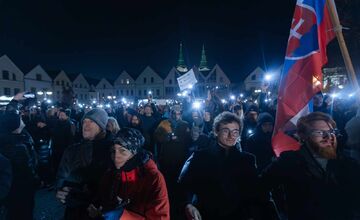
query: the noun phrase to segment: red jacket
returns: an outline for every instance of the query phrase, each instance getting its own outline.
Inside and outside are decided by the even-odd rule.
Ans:
[[[170,220],[170,209],[166,184],[163,176],[152,159],[149,159],[148,161],[127,172],[123,171],[115,171],[113,170],[106,173],[102,180],[100,191],[100,205],[104,207],[104,211],[114,209],[117,202],[116,196],[117,196],[123,199],[130,199],[130,203],[126,206],[120,220],[166,220]]]

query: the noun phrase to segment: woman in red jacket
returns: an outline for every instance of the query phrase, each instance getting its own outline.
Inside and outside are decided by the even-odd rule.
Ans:
[[[141,148],[144,143],[144,138],[138,130],[129,128],[123,128],[114,136],[114,143],[112,149],[112,159],[114,163],[114,168],[107,172],[102,179],[100,191],[99,199],[88,207],[90,217],[97,218],[102,217],[105,219],[119,219],[123,220],[130,219],[139,220],[143,219],[150,220],[170,220],[169,202],[166,185],[163,176],[158,169],[150,154]]]

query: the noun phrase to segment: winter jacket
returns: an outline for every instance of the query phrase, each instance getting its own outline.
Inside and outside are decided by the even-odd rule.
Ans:
[[[124,219],[141,220],[170,220],[169,202],[166,185],[164,178],[158,169],[154,161],[150,158],[148,153],[141,151],[126,163],[120,170],[112,169],[106,173],[101,182],[97,206],[103,206],[103,213],[113,210],[118,204],[116,197],[120,197],[123,201],[129,201],[127,205],[125,205],[120,220]]]
[[[32,219],[34,204],[34,199],[37,181],[36,168],[36,156],[32,139],[28,133],[24,131],[20,134],[0,134],[0,153],[10,161],[12,169],[12,181],[10,190],[4,201],[4,206],[7,208],[9,219]],[[21,212],[19,212],[19,204],[21,204]]]
[[[241,152],[236,145],[227,151],[218,145],[216,140],[209,140],[209,146],[193,153],[186,162],[182,170],[179,178],[179,182],[185,193],[191,193],[196,195],[196,202],[190,200],[192,197],[187,196],[188,200],[183,203],[193,203],[198,208],[203,219],[247,219],[254,216],[255,208],[261,197],[258,187],[257,177],[255,165],[255,159],[253,155]]]
[[[0,153],[0,168],[1,166],[0,173],[0,206],[1,208],[2,201],[7,195],[10,189],[12,180],[12,170],[10,161],[2,155]]]
[[[67,148],[65,151],[59,166],[57,174],[57,187],[60,188],[67,186],[72,188],[72,190],[67,198],[66,205],[67,207],[65,215],[65,219],[84,219],[88,216],[86,210],[92,199],[96,196],[99,185],[99,181],[111,164],[110,149],[112,145],[111,134],[107,133],[105,138],[92,141],[84,141],[78,144],[73,145]]]
[[[271,134],[269,135],[264,133],[259,129],[257,129],[255,133],[247,139],[246,143],[244,144],[245,146],[243,147],[244,151],[254,154],[256,157],[256,162],[258,171],[260,172],[270,164],[272,160],[275,156],[272,149],[271,140]]]
[[[326,170],[316,161],[307,147],[302,146],[300,150],[294,151],[283,152],[277,160],[264,170],[261,178],[262,182],[268,189],[276,187],[283,183],[288,207],[288,214],[289,220],[302,220],[306,219],[329,220],[342,220],[353,219],[352,216],[355,210],[359,210],[360,202],[360,168],[358,164],[351,159],[345,158],[340,158],[332,160],[328,160]]]
[[[179,175],[181,168],[183,164],[186,160],[188,156],[188,151],[190,147],[191,143],[190,129],[187,122],[181,120],[177,121],[169,120],[163,120],[159,125],[155,131],[155,137],[159,144],[160,149],[159,152],[159,159],[160,169],[164,172],[168,173],[169,172],[173,173],[174,172],[176,173],[175,178]],[[165,177],[167,175],[164,173]]]

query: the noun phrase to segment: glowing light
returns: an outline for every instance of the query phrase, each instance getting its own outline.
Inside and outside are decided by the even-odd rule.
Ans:
[[[52,95],[54,93],[51,91],[47,91],[46,94],[48,95]]]
[[[152,91],[149,91],[148,94],[151,95],[152,93]]]
[[[335,93],[334,93],[330,95],[332,96],[330,97],[335,98],[339,96],[339,94]]]
[[[194,88],[192,87],[194,86],[190,84],[188,87],[190,89]]]
[[[106,107],[109,108],[111,107],[110,104],[106,104]]]
[[[235,96],[233,95],[231,95],[230,98],[231,100],[235,100]]]
[[[249,134],[253,134],[253,130],[250,129],[246,132]]]
[[[201,103],[197,101],[195,101],[192,106],[194,109],[200,109],[201,107]]]
[[[183,95],[181,93],[177,93],[177,96],[181,97]]]
[[[244,97],[244,94],[240,93],[240,96],[241,98]]]
[[[226,100],[225,99],[221,99],[221,101],[224,105],[226,102]]]
[[[50,104],[51,103],[53,102],[49,99],[45,101]]]
[[[338,87],[339,89],[343,89],[345,87],[343,85],[339,85]]]
[[[45,94],[41,91],[38,91],[37,93],[38,95],[42,95]]]
[[[92,101],[93,104],[97,104],[96,103],[95,99],[94,101]]]
[[[112,96],[107,96],[107,99],[112,99]]]
[[[269,73],[265,74],[265,77],[264,77],[266,81],[271,81],[273,77],[273,75]]]

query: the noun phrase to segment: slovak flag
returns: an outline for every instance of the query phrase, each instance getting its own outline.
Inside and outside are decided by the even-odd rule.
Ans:
[[[327,62],[326,49],[327,45],[335,36],[327,7],[326,6],[326,0],[297,0],[296,6],[293,18],[287,47],[286,54],[279,87],[276,119],[272,141],[273,150],[278,157],[282,151],[299,150],[300,144],[291,135],[296,129],[296,125],[297,119],[305,113],[308,108],[308,103],[317,92],[321,91],[322,85],[322,66]]]

